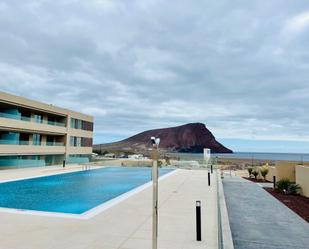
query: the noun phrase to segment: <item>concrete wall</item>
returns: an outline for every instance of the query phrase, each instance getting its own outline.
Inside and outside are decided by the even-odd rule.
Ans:
[[[273,176],[276,176],[276,181],[278,181],[282,179],[288,179],[293,182],[295,182],[295,169],[296,165],[300,162],[284,161],[277,161],[275,165],[276,166],[269,166],[269,172],[266,178],[266,180],[271,181],[273,181]]]
[[[71,155],[80,154],[88,155],[92,153],[92,147],[75,147],[69,146],[67,150],[67,155]]]
[[[295,182],[295,168],[299,163],[300,162],[282,161],[277,161],[275,165],[276,169],[276,180],[278,181],[282,179],[288,179],[293,182]]]
[[[276,178],[276,181],[278,181],[286,178],[293,182],[295,182],[301,186],[302,190],[301,194],[307,197],[309,197],[309,165],[298,165],[298,162],[282,161],[277,161],[275,167],[269,167],[269,172],[266,178],[269,181],[273,181],[273,177],[275,174]]]
[[[300,185],[302,189],[302,195],[309,197],[309,165],[297,165],[296,168],[296,183]]]
[[[268,181],[271,181],[272,183],[273,179],[273,176],[277,175],[276,174],[276,167],[272,166],[267,167],[269,168],[269,172],[266,177],[267,182]]]

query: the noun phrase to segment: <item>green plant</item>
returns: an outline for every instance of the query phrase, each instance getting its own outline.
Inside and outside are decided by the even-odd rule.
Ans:
[[[287,193],[288,189],[291,184],[291,181],[288,179],[282,179],[276,183],[276,190],[283,193]]]
[[[171,165],[170,160],[170,159],[167,155],[165,158],[166,165]]]
[[[266,179],[266,177],[269,172],[269,168],[267,166],[263,166],[260,168],[260,172],[262,176],[264,179],[265,181]]]
[[[300,185],[295,183],[291,183],[288,187],[287,190],[287,194],[292,195],[296,195],[300,193],[301,189]]]
[[[249,177],[251,177],[253,170],[253,169],[254,168],[250,167],[246,170],[248,170]]]
[[[259,174],[259,172],[257,168],[254,168],[252,172],[252,176],[253,175],[256,180],[257,178],[257,177]]]

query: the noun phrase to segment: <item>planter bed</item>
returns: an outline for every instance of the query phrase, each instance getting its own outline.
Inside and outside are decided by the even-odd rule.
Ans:
[[[303,196],[297,195],[288,195],[280,193],[275,191],[271,188],[264,188],[266,191],[272,195],[277,199],[296,213],[309,223],[309,198]]]
[[[245,179],[250,181],[255,182],[262,183],[260,182],[269,183],[271,182],[263,179],[258,179],[246,177],[242,177]]]

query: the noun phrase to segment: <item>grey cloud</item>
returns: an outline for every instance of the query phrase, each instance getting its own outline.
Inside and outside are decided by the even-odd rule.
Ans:
[[[103,0],[80,1],[74,0],[58,1],[22,1],[1,1],[0,8],[0,86],[2,90],[62,106],[91,113],[96,116],[96,142],[123,137],[145,129],[181,124],[187,122],[205,122],[217,136],[222,138],[309,139],[307,111],[309,107],[308,95],[309,61],[309,25],[299,24],[309,12],[309,1],[276,0],[264,1],[225,0],[213,1],[174,1],[153,0],[149,1]]]

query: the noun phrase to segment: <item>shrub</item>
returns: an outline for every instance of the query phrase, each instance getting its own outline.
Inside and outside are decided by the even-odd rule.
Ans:
[[[166,156],[165,159],[166,165],[171,165],[170,160],[170,158]]]
[[[269,168],[265,165],[266,166],[262,166],[260,169],[260,172],[262,176],[264,179],[265,181],[266,179],[266,177],[269,172]]]
[[[300,185],[299,185],[295,183],[291,183],[288,187],[287,190],[287,194],[292,195],[296,195],[300,193],[301,189]]]
[[[276,190],[282,193],[288,194],[291,195],[296,195],[300,193],[301,189],[300,185],[296,184],[297,183],[293,183],[288,179],[282,179],[276,183]]]
[[[254,170],[253,168],[252,175],[253,175],[256,180],[257,178],[257,177],[259,174],[259,172],[257,168],[255,168]]]
[[[285,193],[287,192],[290,185],[291,185],[291,181],[288,179],[283,179],[279,181],[276,184],[276,190],[280,192]]]
[[[249,177],[251,177],[253,169],[254,168],[250,167],[246,170],[248,170]]]

